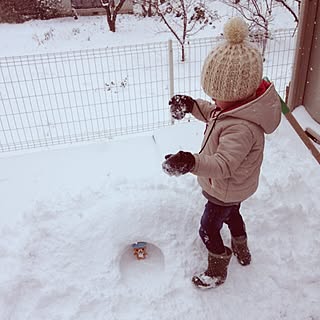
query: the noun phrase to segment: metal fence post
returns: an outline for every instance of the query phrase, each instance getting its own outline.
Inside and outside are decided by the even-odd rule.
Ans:
[[[170,99],[174,94],[174,74],[173,57],[173,53],[172,40],[168,40],[168,47],[169,73],[169,91]],[[174,124],[174,120],[171,116],[171,124]]]

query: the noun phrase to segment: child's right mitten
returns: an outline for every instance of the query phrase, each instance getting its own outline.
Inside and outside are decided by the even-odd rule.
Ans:
[[[170,110],[171,114],[174,119],[179,120],[183,119],[186,113],[191,113],[193,108],[193,104],[195,103],[194,99],[189,96],[183,95],[175,95],[169,100]]]

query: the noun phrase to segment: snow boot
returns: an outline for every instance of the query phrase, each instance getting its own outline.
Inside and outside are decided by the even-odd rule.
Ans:
[[[249,265],[251,261],[251,255],[249,249],[247,245],[247,237],[245,236],[241,236],[239,237],[232,237],[231,242],[231,244],[232,250],[235,256],[236,256],[239,263],[244,266],[247,265]]]
[[[225,246],[225,254],[214,254],[208,251],[208,267],[206,271],[198,275],[193,276],[192,281],[195,286],[199,288],[204,289],[214,288],[224,283],[226,279],[228,266],[232,255],[231,249]]]

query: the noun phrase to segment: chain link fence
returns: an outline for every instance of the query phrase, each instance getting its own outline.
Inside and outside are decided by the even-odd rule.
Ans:
[[[149,131],[173,124],[168,109],[168,99],[175,93],[182,93],[197,97],[206,98],[200,87],[200,77],[201,67],[205,57],[220,38],[208,38],[190,40],[186,46],[186,61],[182,63],[180,57],[181,51],[178,43],[167,42],[99,49],[47,54],[9,57],[0,58],[0,152],[5,152],[101,139],[112,138],[118,136]],[[293,30],[276,31],[267,42],[265,53],[264,72],[274,83],[280,95],[284,96],[286,86],[290,80],[296,39],[292,36]]]

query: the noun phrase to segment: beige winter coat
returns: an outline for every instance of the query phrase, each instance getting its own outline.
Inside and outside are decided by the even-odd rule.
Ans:
[[[203,190],[211,196],[225,203],[240,202],[246,199],[256,191],[258,184],[261,164],[263,159],[264,143],[265,139],[263,135],[271,133],[276,129],[280,122],[281,116],[281,106],[279,98],[272,83],[263,94],[254,100],[233,110],[224,112],[219,115],[211,116],[214,105],[201,99],[197,100],[199,109],[195,103],[192,113],[197,119],[207,122],[207,126],[202,144],[203,150],[198,154],[194,154],[195,158],[195,166],[192,173],[198,176],[198,181]]]

